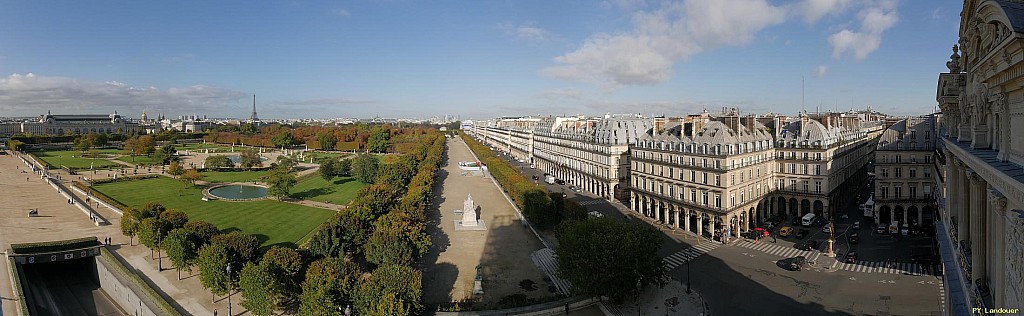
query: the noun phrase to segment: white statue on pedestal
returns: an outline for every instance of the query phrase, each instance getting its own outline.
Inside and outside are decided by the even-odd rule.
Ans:
[[[477,226],[477,216],[474,203],[470,193],[464,203],[462,224],[464,226]]]

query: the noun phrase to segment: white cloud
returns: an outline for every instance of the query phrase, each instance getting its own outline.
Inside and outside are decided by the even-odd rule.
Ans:
[[[815,70],[815,74],[814,72],[815,77],[820,78],[824,77],[826,75],[827,71],[827,66],[825,65],[819,65]]]
[[[25,75],[13,74],[5,78],[0,78],[0,112],[10,116],[28,116],[37,115],[49,110],[60,113],[100,112],[105,113],[116,111],[123,113],[139,113],[143,111],[174,113],[207,112],[211,109],[240,105],[239,101],[247,99],[248,94],[231,90],[201,85],[162,90],[154,87],[137,88],[119,81],[93,81],[62,77],[41,76],[30,73]]]
[[[809,24],[817,22],[818,20],[827,15],[840,13],[846,9],[850,3],[850,0],[804,0],[796,5],[797,14],[802,15],[805,22]]]
[[[332,10],[328,13],[331,15],[337,16],[340,17],[348,17],[350,16],[350,12],[344,9],[335,9],[337,10]]]
[[[688,0],[681,3],[666,3],[656,10],[648,12],[637,12],[632,16],[633,31],[616,34],[600,33],[590,36],[578,50],[554,58],[559,65],[540,70],[542,75],[561,79],[592,82],[615,85],[650,85],[671,79],[673,63],[687,59],[692,55],[727,45],[742,45],[750,42],[758,32],[770,26],[785,22],[786,8],[772,5],[765,0],[745,0],[723,1]]]
[[[517,38],[532,41],[544,41],[548,39],[549,33],[545,30],[540,28],[534,27],[527,27],[523,26],[516,29],[514,33]]]
[[[860,11],[858,15],[860,22],[860,29],[856,31],[845,29],[831,35],[827,40],[833,49],[832,57],[838,59],[848,52],[852,53],[855,59],[862,60],[877,49],[881,44],[883,33],[897,23],[899,19],[894,2],[890,1],[880,1],[871,4]]]

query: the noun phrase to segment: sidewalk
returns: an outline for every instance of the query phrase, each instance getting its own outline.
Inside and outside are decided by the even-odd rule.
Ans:
[[[686,284],[672,278],[663,288],[648,288],[643,291],[640,296],[639,305],[635,302],[627,302],[620,306],[614,306],[608,303],[601,303],[606,311],[614,315],[672,315],[679,316],[704,315],[704,303],[699,293],[692,291],[690,295],[686,293]]]

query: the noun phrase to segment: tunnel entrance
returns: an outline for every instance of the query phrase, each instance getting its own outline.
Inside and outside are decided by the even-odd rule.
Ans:
[[[12,250],[9,254],[11,263],[15,264],[22,293],[25,298],[24,303],[30,315],[117,316],[126,315],[101,287],[97,269],[96,256],[100,254],[99,243],[93,237],[74,240],[36,243],[32,244],[11,244]]]

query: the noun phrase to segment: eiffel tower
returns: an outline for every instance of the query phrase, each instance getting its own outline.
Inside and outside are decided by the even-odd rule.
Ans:
[[[256,96],[254,93],[253,106],[252,111],[250,117],[250,121],[253,122],[258,122],[259,120],[256,109]]]

